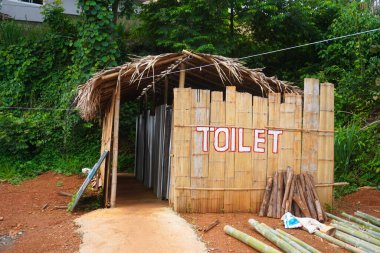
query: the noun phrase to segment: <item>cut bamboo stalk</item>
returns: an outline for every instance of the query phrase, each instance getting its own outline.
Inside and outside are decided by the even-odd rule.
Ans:
[[[291,167],[289,167],[287,168],[286,179],[285,190],[282,204],[282,208],[285,209],[286,207],[286,202],[288,199],[290,190],[293,177],[293,172]]]
[[[342,225],[349,228],[350,229],[355,229],[361,231],[366,234],[376,239],[380,240],[380,233],[367,228],[359,225],[359,224],[348,222],[346,223],[333,220],[332,219],[332,223],[335,224]]]
[[[346,233],[354,236],[361,239],[371,243],[375,245],[380,246],[380,240],[373,237],[357,229],[353,228],[346,227],[339,224],[332,224],[330,225],[336,228],[336,229]]]
[[[276,207],[277,189],[277,181],[278,179],[277,174],[278,174],[276,171],[273,177],[273,184],[271,196],[269,203],[269,205],[267,215],[269,217],[276,217]]]
[[[360,211],[356,211],[354,214],[359,217],[368,221],[374,225],[379,226],[380,226],[380,219],[371,215],[368,214]]]
[[[287,237],[263,223],[260,223],[277,236],[284,241],[288,243],[296,249],[300,251],[302,253],[309,253],[309,251],[297,243],[292,240],[289,240]]]
[[[321,238],[322,238],[332,243],[349,251],[355,253],[364,253],[366,252],[362,250],[354,247],[351,245],[341,241],[333,237],[323,233],[317,230],[314,234]]]
[[[292,240],[300,245],[306,249],[310,252],[313,253],[321,253],[321,252],[308,244],[303,241],[292,235],[287,233],[284,231],[280,229],[276,229],[279,233],[287,237],[289,239],[287,240]]]
[[[281,209],[282,211],[281,203],[282,205],[283,189],[283,173],[284,172],[280,171],[278,173],[278,187],[277,192],[276,209],[276,218],[281,218],[282,214]]]
[[[185,64],[183,63],[181,63],[180,66],[179,82],[179,88],[184,88],[185,86]]]
[[[285,208],[285,212],[291,212],[292,206],[293,197],[295,184],[296,179],[298,176],[299,175],[294,175],[291,182],[291,188],[290,186],[289,196],[287,202],[287,207]]]
[[[300,209],[301,211],[304,215],[304,216],[309,217],[310,217],[310,213],[308,209],[305,204],[306,203],[303,203],[299,195],[297,194],[293,196],[293,199]]]
[[[228,225],[227,224],[224,228],[225,233],[244,243],[248,245],[254,249],[260,252],[267,253],[281,253],[281,252],[274,248],[249,235],[238,230]]]
[[[335,216],[336,217],[331,222],[339,225],[343,225],[350,228],[354,228],[365,232],[371,236],[377,239],[379,239],[380,237],[380,233],[372,230],[359,224],[350,222]],[[329,214],[328,214],[329,217],[335,215]],[[336,218],[337,218],[341,219],[338,221]]]
[[[281,249],[288,253],[298,253],[300,252],[288,243],[277,236],[272,232],[264,226],[257,221],[253,219],[249,219],[248,223],[258,232],[277,246]]]
[[[377,232],[380,232],[380,227],[378,227],[370,223],[358,218],[348,214],[344,212],[343,212],[340,214],[349,220],[355,222],[355,223],[363,225],[368,228]]]
[[[306,189],[306,196],[305,196],[307,203],[306,203],[308,207],[311,214],[311,216],[313,219],[317,219],[317,214],[314,204],[315,206],[314,197],[312,191],[310,188],[310,186],[305,179]],[[306,177],[305,178],[306,180]]]
[[[307,201],[304,194],[304,190],[302,189],[301,182],[302,175],[301,174],[297,181],[296,180],[296,185],[298,193],[303,203],[304,203],[308,213],[310,214],[307,215],[305,214],[306,217],[311,217],[310,210],[309,210],[307,205]]]
[[[265,215],[267,211],[271,193],[272,189],[273,182],[273,178],[271,176],[268,180],[264,195],[263,201],[260,208],[259,215],[259,216],[263,216]]]
[[[322,222],[327,218],[321,206],[319,197],[314,185],[314,181],[311,174],[306,173],[304,176],[305,178],[305,182],[308,186],[309,184],[309,189],[312,191],[314,198],[316,210],[317,212],[318,220]]]
[[[380,252],[380,247],[350,235],[346,233],[340,231],[336,231],[335,235],[334,237],[355,247],[360,248],[366,251],[367,252],[371,252],[375,253],[376,252]]]
[[[120,85],[119,80],[116,88],[114,112],[113,137],[113,143],[112,148],[113,146],[112,163],[112,172],[111,193],[111,199],[110,197],[111,208],[115,207],[116,205],[116,201],[117,179],[117,172],[118,154],[119,122],[120,100],[120,89],[121,83]]]
[[[324,221],[323,211],[321,206],[318,200],[315,200],[315,204],[318,218],[319,221],[322,222]]]

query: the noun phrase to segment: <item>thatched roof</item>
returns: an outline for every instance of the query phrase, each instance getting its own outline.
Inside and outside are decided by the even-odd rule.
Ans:
[[[121,99],[133,99],[140,98],[142,93],[146,93],[150,96],[154,94],[157,97],[162,97],[164,87],[165,79],[168,81],[169,93],[174,87],[178,87],[179,68],[180,64],[184,64],[186,69],[186,82],[185,87],[215,90],[224,90],[225,85],[232,85],[236,86],[238,91],[247,92],[259,96],[267,96],[267,94],[272,92],[291,93],[301,93],[300,89],[274,77],[269,77],[265,76],[261,69],[249,69],[236,59],[228,58],[220,56],[188,52],[184,50],[182,53],[171,53],[137,58],[132,61],[111,69],[101,71],[97,73],[83,85],[79,86],[78,94],[75,101],[76,106],[85,120],[93,119],[101,108],[110,101],[115,90],[117,84],[121,84]]]

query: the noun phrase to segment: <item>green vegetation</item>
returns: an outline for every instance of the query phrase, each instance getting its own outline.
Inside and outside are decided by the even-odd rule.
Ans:
[[[76,111],[72,110],[72,103],[78,84],[82,83],[97,71],[129,61],[128,55],[142,55],[178,51],[185,49],[234,57],[240,57],[380,27],[379,9],[375,9],[373,1],[362,1],[300,0],[296,1],[280,0],[259,1],[229,0],[218,1],[210,0],[160,0],[147,5],[139,5],[138,1],[128,0],[111,1],[107,0],[79,0],[83,13],[77,20],[65,16],[59,2],[46,5],[44,11],[45,21],[41,26],[0,20],[0,109],[0,179],[15,183],[49,170],[67,174],[78,173],[80,168],[93,166],[99,155],[100,129],[99,119],[88,123],[82,121]],[[380,31],[362,35],[259,57],[246,59],[247,66],[254,68],[266,67],[264,71],[267,75],[276,75],[281,79],[291,81],[300,86],[304,77],[318,77],[322,82],[327,81],[334,83],[336,88],[335,102],[336,106],[335,171],[336,181],[348,181],[352,186],[340,188],[337,196],[351,191],[362,185],[378,185],[380,178],[380,106]],[[121,121],[119,170],[134,170],[134,120]],[[138,104],[132,102],[122,105],[121,118],[133,119],[139,110]],[[5,109],[1,107],[50,108],[55,110]],[[117,13],[117,4],[121,4],[122,13]]]

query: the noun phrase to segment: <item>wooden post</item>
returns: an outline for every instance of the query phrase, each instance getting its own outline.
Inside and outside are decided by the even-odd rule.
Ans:
[[[185,84],[185,64],[181,63],[180,66],[179,82],[179,88],[184,88]]]
[[[120,83],[118,82],[116,89],[115,109],[114,114],[114,124],[113,141],[113,145],[112,166],[112,177],[111,198],[111,208],[115,207],[116,198],[117,178],[117,171],[118,151],[118,143],[119,123],[120,99]]]

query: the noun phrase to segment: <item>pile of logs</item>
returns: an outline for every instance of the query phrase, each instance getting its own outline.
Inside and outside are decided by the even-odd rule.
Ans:
[[[259,216],[264,216],[276,218],[281,218],[284,213],[289,212],[298,217],[310,217],[323,222],[327,220],[327,217],[322,207],[317,193],[312,175],[308,173],[294,174],[292,168],[288,167],[285,171],[279,171],[274,173],[273,177],[268,178],[267,184],[262,204],[259,212]]]

